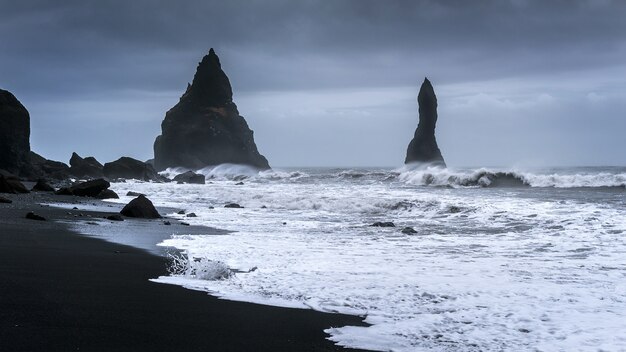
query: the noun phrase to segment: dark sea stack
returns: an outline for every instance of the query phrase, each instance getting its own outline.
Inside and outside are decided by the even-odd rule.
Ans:
[[[158,212],[154,206],[151,201],[144,196],[140,195],[127,204],[120,212],[124,216],[136,218],[143,218],[150,219],[161,218],[161,216]]]
[[[82,158],[78,154],[74,152],[71,157],[70,162],[70,167],[69,172],[76,177],[83,178],[97,178],[103,176],[103,165],[99,162],[93,157]]]
[[[232,99],[232,89],[228,78],[221,68],[220,60],[212,48],[199,64],[192,83],[174,107],[168,111],[162,124],[162,134],[156,138],[154,145],[155,168],[160,171],[170,167],[182,167],[197,169],[208,166],[229,163],[249,165],[261,169],[270,169],[267,159],[259,153],[255,144],[252,131],[243,117],[239,115],[238,109]]]
[[[158,174],[150,164],[128,157],[121,157],[120,159],[104,164],[103,171],[104,176],[110,179],[134,179],[146,181],[165,181],[166,179]]]
[[[21,174],[26,168],[28,170],[30,146],[29,142],[30,132],[30,117],[27,110],[11,92],[0,89],[0,169],[4,169],[15,174]]]
[[[405,164],[412,163],[428,163],[433,165],[445,167],[446,165],[436,141],[435,135],[435,131],[437,119],[437,99],[433,88],[429,80],[425,78],[418,95],[419,113],[419,122],[413,138],[409,144],[405,161]]]

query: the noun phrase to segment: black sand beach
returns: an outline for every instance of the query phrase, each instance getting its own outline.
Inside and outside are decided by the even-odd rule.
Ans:
[[[13,200],[13,204],[0,204],[0,351],[327,351],[344,350],[326,339],[323,329],[348,325],[363,325],[362,318],[336,314],[328,314],[307,310],[280,308],[217,299],[203,292],[188,290],[180,287],[153,283],[148,280],[166,273],[167,259],[144,250],[73,233],[68,224],[54,220],[85,222],[102,217],[102,213],[79,210],[69,210],[39,206],[40,202],[74,201],[73,197],[62,197],[31,193],[24,195],[2,195]],[[105,232],[108,226],[117,228],[120,233],[134,231],[129,236],[168,236],[183,226],[173,221],[171,226],[163,226],[160,221],[142,223],[138,220],[128,220],[122,223],[111,223],[102,227]],[[23,217],[29,210],[43,216],[49,221],[28,220]],[[186,227],[184,233],[198,230]]]

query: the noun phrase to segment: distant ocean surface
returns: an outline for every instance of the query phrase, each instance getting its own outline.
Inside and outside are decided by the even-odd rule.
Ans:
[[[157,206],[178,207],[198,216],[169,215],[195,225],[204,225],[233,231],[225,235],[176,235],[160,244],[182,249],[170,275],[154,280],[200,290],[228,299],[363,315],[372,327],[332,327],[326,331],[339,345],[378,350],[413,351],[476,351],[493,350],[526,351],[626,350],[626,168],[563,168],[538,170],[405,168],[337,169],[278,169],[258,173],[243,166],[225,165],[199,170],[207,179],[206,185],[144,183],[133,181],[111,185],[120,196],[129,191],[145,193]],[[393,222],[396,227],[371,227],[377,221]],[[169,168],[164,174],[171,176],[187,170]],[[226,203],[239,203],[243,209],[223,208]],[[412,227],[416,233],[402,233],[403,228]],[[132,198],[123,196],[116,202],[125,203]]]

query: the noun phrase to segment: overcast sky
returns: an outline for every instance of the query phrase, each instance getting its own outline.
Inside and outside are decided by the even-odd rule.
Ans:
[[[233,87],[235,102],[255,133],[256,144],[273,166],[400,166],[418,122],[416,96],[425,75],[432,81],[439,101],[438,142],[448,166],[626,165],[626,1],[528,1],[524,0],[464,1],[324,0],[314,1],[125,1],[22,1],[0,0],[0,88],[12,91],[31,113],[31,148],[46,157],[67,162],[73,151],[107,162],[124,155],[144,160],[153,157],[152,146],[166,111],[178,102],[202,57],[214,46]]]

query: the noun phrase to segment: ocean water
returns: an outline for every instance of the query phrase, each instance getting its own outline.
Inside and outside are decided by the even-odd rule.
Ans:
[[[190,223],[230,230],[226,235],[175,235],[159,244],[179,248],[183,254],[173,259],[172,274],[154,280],[201,290],[223,298],[283,306],[363,315],[371,327],[328,327],[329,338],[339,345],[385,351],[555,351],[626,350],[626,168],[581,168],[525,170],[409,168],[387,169],[291,169],[258,172],[242,166],[223,165],[198,171],[207,177],[207,185],[162,184],[131,181],[111,185],[119,195],[131,190],[144,193],[157,205],[185,209],[198,217],[167,214]],[[393,222],[396,227],[372,227],[376,221]],[[172,168],[164,173],[171,176],[186,170]],[[223,207],[230,202],[241,204],[242,209]],[[405,227],[411,227],[416,233],[403,233]],[[127,203],[132,197],[123,197],[118,202]]]

